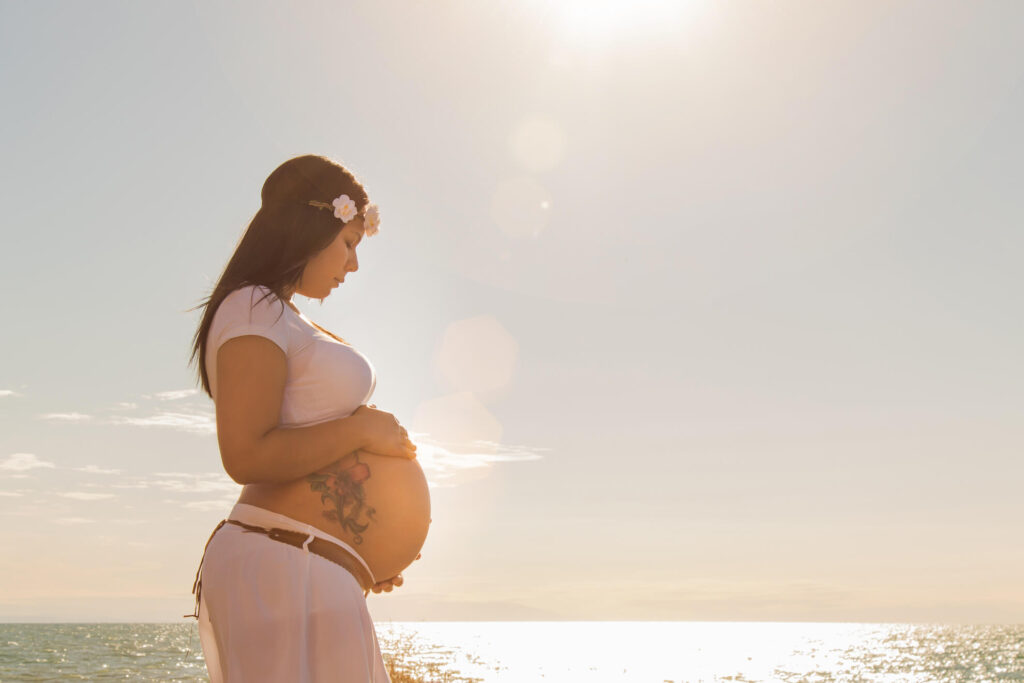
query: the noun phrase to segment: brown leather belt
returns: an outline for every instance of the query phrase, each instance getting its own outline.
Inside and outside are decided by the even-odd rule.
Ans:
[[[206,551],[213,538],[225,523],[231,523],[241,527],[247,531],[264,534],[273,539],[300,548],[307,547],[309,551],[339,565],[351,573],[363,589],[365,599],[374,584],[369,573],[359,560],[342,547],[324,539],[316,537],[306,546],[309,535],[300,532],[276,528],[267,529],[231,519],[225,519],[218,524],[211,534],[205,546],[195,577],[192,592],[195,597],[194,613],[183,616],[198,618],[201,604],[202,574]]]
[[[247,531],[263,534],[274,540],[302,549],[304,546],[310,552],[326,559],[344,568],[352,574],[364,591],[364,597],[369,593],[374,584],[369,572],[353,554],[341,546],[322,538],[314,536],[307,546],[310,535],[303,532],[277,528],[265,528],[248,524],[229,518],[226,522],[239,526]]]

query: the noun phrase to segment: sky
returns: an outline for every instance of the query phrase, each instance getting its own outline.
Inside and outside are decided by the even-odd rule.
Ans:
[[[354,170],[381,209],[381,230],[360,251],[360,270],[323,303],[296,296],[299,309],[367,354],[378,372],[374,403],[410,429],[431,487],[431,533],[400,588],[367,598],[374,620],[672,620],[1017,623],[1024,621],[1024,496],[1024,318],[1020,309],[1024,162],[1024,3],[991,1],[671,2],[588,0],[491,2],[21,2],[0,0],[0,212],[3,216],[0,393],[0,621],[177,621],[192,608],[191,584],[204,542],[240,491],[221,468],[211,403],[188,363],[199,311],[259,203],[261,183],[279,163],[304,153],[324,154]]]

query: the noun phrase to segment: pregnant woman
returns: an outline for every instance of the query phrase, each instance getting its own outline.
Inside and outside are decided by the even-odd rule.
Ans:
[[[393,415],[366,404],[376,386],[375,368],[358,349],[309,320],[291,301],[294,294],[323,300],[358,267],[356,251],[363,238],[378,232],[379,213],[354,175],[333,160],[311,155],[290,159],[273,171],[262,187],[262,202],[208,300],[191,355],[199,356],[199,380],[215,403],[218,444],[226,473],[243,487],[240,498],[207,542],[194,588],[201,643],[211,682],[276,681],[383,683],[389,681],[366,603],[367,594],[402,584],[401,571],[418,558],[431,522],[427,482],[416,458],[416,447]]]

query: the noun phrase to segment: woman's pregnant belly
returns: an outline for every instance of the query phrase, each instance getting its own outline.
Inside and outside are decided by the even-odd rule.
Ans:
[[[238,502],[255,505],[293,518],[316,527],[344,541],[354,548],[366,562],[378,582],[395,576],[412,563],[424,544],[431,520],[429,491],[425,475],[417,460],[380,455],[360,449],[312,475],[286,483],[245,485]]]

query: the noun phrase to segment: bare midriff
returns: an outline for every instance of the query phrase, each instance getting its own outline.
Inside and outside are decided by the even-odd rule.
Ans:
[[[413,562],[424,544],[430,524],[430,497],[426,478],[417,460],[380,455],[360,449],[312,475],[288,482],[268,484],[247,484],[238,501],[279,513],[315,527],[346,542],[356,550],[369,567],[378,582],[394,577]]]

